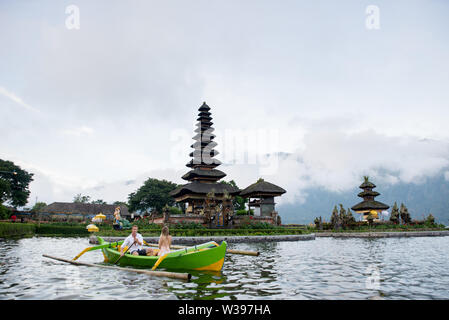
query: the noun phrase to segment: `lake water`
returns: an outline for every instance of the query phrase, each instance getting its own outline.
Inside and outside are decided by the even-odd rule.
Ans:
[[[311,241],[264,243],[230,244],[231,249],[260,250],[260,256],[227,255],[222,273],[208,273],[192,272],[193,276],[190,282],[106,269],[74,266],[42,257],[43,253],[66,258],[72,258],[89,244],[87,238],[54,238],[37,237],[28,239],[0,241],[0,299],[449,299],[449,237],[390,238],[382,239],[343,239],[321,238]],[[83,254],[79,261],[101,263],[104,258],[99,250]]]

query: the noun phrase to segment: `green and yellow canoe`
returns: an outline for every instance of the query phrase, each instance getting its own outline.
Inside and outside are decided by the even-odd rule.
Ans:
[[[203,244],[172,251],[165,256],[160,262],[157,268],[161,268],[170,270],[173,269],[219,271],[222,269],[226,252],[227,244],[225,240],[219,245],[215,242],[211,241]],[[118,262],[119,265],[124,266],[128,266],[148,268],[152,268],[160,257],[156,256],[137,256],[126,253]],[[111,244],[111,246],[101,249],[104,255],[106,262],[114,263],[120,257],[120,253],[115,246]],[[105,240],[98,236],[99,245],[109,244]]]

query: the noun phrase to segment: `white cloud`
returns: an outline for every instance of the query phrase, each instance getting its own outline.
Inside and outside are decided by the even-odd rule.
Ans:
[[[4,96],[10,100],[21,106],[30,111],[37,112],[39,112],[39,110],[24,102],[20,97],[9,91],[5,88],[0,86],[0,94]]]
[[[0,103],[7,101],[13,107],[2,108],[2,125],[0,129],[0,156],[23,163],[36,172],[32,193],[52,201],[70,200],[81,190],[106,200],[126,197],[129,189],[120,187],[122,181],[137,180],[147,172],[182,184],[180,177],[185,171],[197,109],[205,99],[211,107],[218,140],[225,138],[226,129],[274,129],[280,132],[278,151],[292,154],[280,158],[278,170],[264,178],[284,187],[289,192],[279,201],[305,201],[309,187],[323,187],[337,192],[359,184],[361,175],[369,174],[386,183],[419,182],[422,177],[431,175],[447,165],[447,148],[449,107],[449,52],[446,31],[449,22],[444,13],[445,4],[435,2],[429,5],[412,4],[404,12],[402,4],[385,1],[380,4],[389,14],[384,23],[389,26],[389,32],[367,32],[363,24],[364,10],[352,4],[328,4],[327,8],[295,2],[284,4],[267,0],[258,1],[257,6],[236,1],[216,2],[138,2],[131,6],[118,2],[105,4],[80,0],[81,28],[77,31],[68,31],[64,24],[65,11],[50,1],[20,5],[10,1],[0,13],[0,82],[10,88],[21,88],[19,96],[0,86]],[[240,164],[220,167],[243,188],[262,175],[257,165]],[[186,132],[188,142],[169,139],[175,131]],[[27,112],[18,118],[17,109],[38,111],[20,97],[39,107],[40,113]],[[216,147],[223,157],[226,150],[225,141]],[[22,20],[24,9],[35,13]],[[415,24],[417,13],[421,18],[419,26]],[[111,23],[120,17],[120,26]]]
[[[449,166],[449,145],[446,141],[424,140],[414,137],[389,137],[370,130],[349,134],[338,130],[318,129],[305,135],[305,148],[295,153],[280,159],[279,171],[273,177],[283,186],[287,189],[288,193],[281,201],[304,201],[307,189],[317,187],[337,192],[349,190],[360,183],[363,175],[371,176],[377,183],[390,184],[401,182],[419,184],[427,177],[431,177],[441,173],[443,169]]]
[[[63,130],[63,134],[76,136],[89,135],[90,135],[95,131],[91,128],[86,126],[82,126],[82,127],[75,128]]]

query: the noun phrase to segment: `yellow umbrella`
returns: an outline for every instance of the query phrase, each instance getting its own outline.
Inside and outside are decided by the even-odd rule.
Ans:
[[[92,224],[90,224],[85,228],[90,232],[98,232],[99,230],[99,229],[96,225]]]
[[[106,217],[104,214],[100,213],[94,217],[96,218],[103,219],[103,220],[107,218]]]
[[[376,220],[378,217],[378,212],[374,210],[371,210],[370,213]]]

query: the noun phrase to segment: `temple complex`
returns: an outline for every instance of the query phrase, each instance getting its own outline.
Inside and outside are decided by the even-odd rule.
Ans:
[[[351,209],[356,213],[361,214],[363,221],[366,221],[368,216],[370,212],[375,216],[375,221],[379,220],[381,211],[388,210],[389,206],[383,203],[381,203],[373,199],[381,194],[372,190],[377,186],[368,180],[370,179],[366,176],[364,178],[364,182],[359,186],[363,191],[358,194],[358,198],[359,197],[363,198],[363,201],[355,205]]]
[[[247,188],[240,193],[240,189],[219,180],[225,177],[225,173],[216,168],[222,163],[214,157],[219,154],[214,148],[218,145],[214,140],[215,136],[210,108],[204,101],[199,110],[193,143],[190,147],[194,149],[190,154],[191,159],[186,165],[190,170],[181,177],[189,183],[180,186],[170,193],[177,203],[181,203],[184,211],[182,215],[170,216],[166,209],[162,217],[152,219],[155,224],[189,222],[199,223],[212,227],[232,227],[244,222],[249,215],[234,216],[233,200],[238,194],[244,198],[256,198],[248,203],[249,209],[254,208],[255,215],[250,218],[255,222],[263,222],[273,224],[280,224],[280,219],[275,209],[274,197],[279,196],[287,191],[262,179]]]

